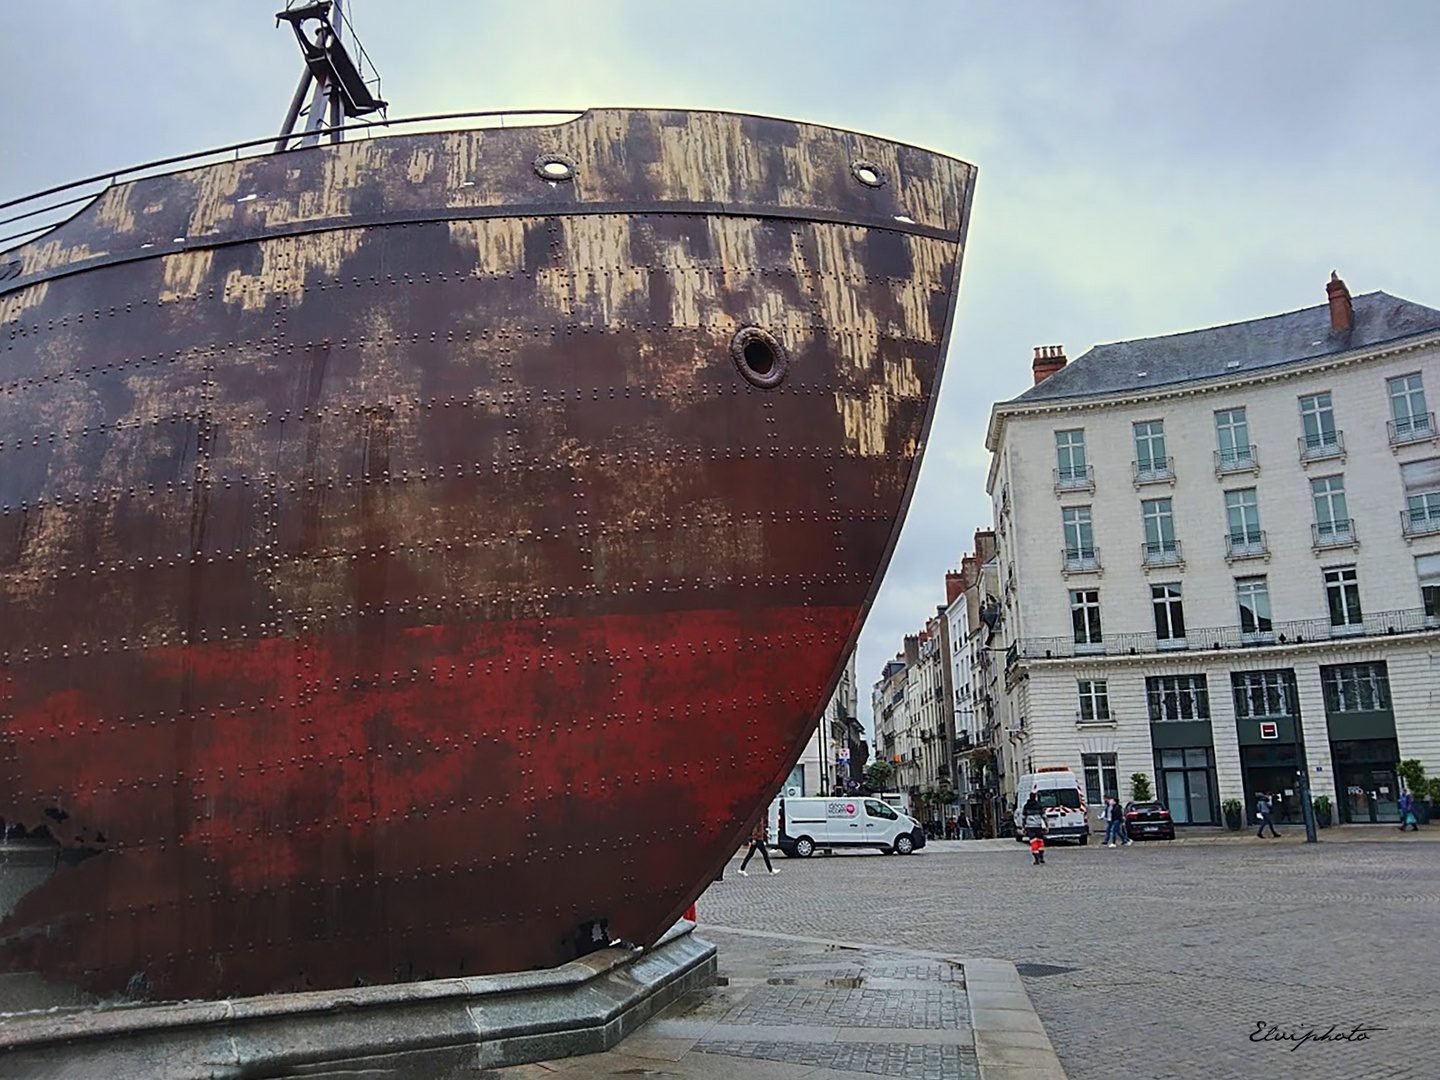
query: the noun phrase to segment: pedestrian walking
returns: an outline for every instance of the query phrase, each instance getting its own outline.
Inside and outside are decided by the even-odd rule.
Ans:
[[[779,870],[772,866],[766,843],[768,835],[766,822],[763,817],[756,824],[752,831],[749,842],[749,847],[738,871],[741,876],[748,876],[746,867],[758,849],[770,874],[778,874]]]
[[[1273,811],[1271,796],[1265,792],[1258,792],[1256,802],[1256,818],[1260,823],[1256,836],[1259,838],[1263,836],[1264,830],[1268,825],[1273,836],[1278,838],[1280,835],[1275,828],[1272,815]]]
[[[1104,845],[1110,848],[1115,848],[1117,839],[1127,846],[1132,843],[1125,830],[1124,814],[1118,800],[1108,795],[1105,799],[1106,829]]]
[[[1044,865],[1044,837],[1048,827],[1043,810],[1033,792],[1023,807],[1021,814],[1022,827],[1025,835],[1029,840],[1034,865]]]
[[[1400,817],[1399,831],[1405,831],[1407,827],[1413,831],[1418,831],[1418,820],[1415,808],[1414,796],[1409,790],[1402,794],[1399,805]]]

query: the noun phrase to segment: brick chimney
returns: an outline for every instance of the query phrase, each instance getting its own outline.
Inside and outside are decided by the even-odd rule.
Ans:
[[[1334,270],[1326,287],[1328,299],[1331,325],[1331,334],[1338,337],[1348,335],[1353,329],[1354,324],[1353,307],[1350,295],[1345,284],[1338,276]]]
[[[952,605],[963,592],[965,584],[963,574],[955,571],[948,571],[945,576],[946,596],[946,606]]]
[[[1038,384],[1064,367],[1068,363],[1062,345],[1051,345],[1049,346],[1035,346],[1034,351],[1034,358],[1032,364],[1034,383]]]

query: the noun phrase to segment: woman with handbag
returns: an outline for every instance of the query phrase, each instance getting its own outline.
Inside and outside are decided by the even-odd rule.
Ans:
[[[770,874],[778,874],[779,870],[772,866],[767,848],[767,826],[763,817],[756,824],[752,831],[747,852],[738,871],[741,876],[748,876],[746,867],[758,849]]]

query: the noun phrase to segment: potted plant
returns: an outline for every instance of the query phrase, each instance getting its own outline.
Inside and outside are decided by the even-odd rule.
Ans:
[[[1417,803],[1416,809],[1418,821],[1423,824],[1427,824],[1434,819],[1437,808],[1440,808],[1440,777],[1432,777],[1427,780],[1427,786],[1426,799]]]
[[[1332,823],[1332,804],[1329,796],[1321,794],[1312,799],[1312,805],[1316,826],[1320,828],[1329,828]]]
[[[1130,788],[1131,800],[1135,802],[1144,802],[1151,801],[1153,797],[1150,781],[1147,775],[1143,773],[1134,773],[1130,779]]]
[[[1222,801],[1222,811],[1226,827],[1232,831],[1239,831],[1242,824],[1242,803],[1237,799],[1232,798]]]

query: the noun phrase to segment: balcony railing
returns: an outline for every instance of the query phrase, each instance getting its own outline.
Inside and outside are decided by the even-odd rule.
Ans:
[[[1417,510],[1404,510],[1400,512],[1402,528],[1402,534],[1407,537],[1428,535],[1440,532],[1440,508],[1422,508]]]
[[[1062,570],[1067,573],[1098,572],[1101,567],[1098,547],[1091,547],[1083,548],[1062,548]]]
[[[1257,472],[1259,468],[1256,447],[1252,445],[1244,445],[1225,450],[1214,450],[1215,475],[1219,476],[1236,473]]]
[[[1155,483],[1173,483],[1175,479],[1173,464],[1174,458],[1168,456],[1151,459],[1145,462],[1132,459],[1132,476],[1135,487]]]
[[[1076,726],[1084,728],[1102,726],[1111,727],[1115,726],[1117,722],[1113,714],[1108,713],[1104,716],[1093,715],[1086,718],[1083,712],[1077,711],[1075,715],[1076,719]]]
[[[1183,564],[1181,545],[1178,540],[1142,541],[1142,561],[1145,566],[1177,566]]]
[[[1238,560],[1261,557],[1269,558],[1269,553],[1267,537],[1265,531],[1261,530],[1255,533],[1242,534],[1230,533],[1225,536],[1226,560],[1232,562]]]
[[[1437,434],[1435,412],[1431,412],[1387,421],[1388,440],[1392,446],[1434,438]]]
[[[1272,641],[1279,646],[1329,641],[1333,635],[1333,628],[1328,617],[1272,623],[1271,629],[1263,634],[1243,633],[1239,625],[1203,628],[1187,626],[1185,639],[1157,639],[1154,633],[1106,633],[1103,641],[1094,648],[1088,644],[1077,647],[1071,634],[1052,637],[1027,637],[1010,645],[1015,658],[1011,663],[1074,658],[1078,655],[1088,659],[1094,655],[1115,656],[1151,654],[1181,650],[1192,653],[1210,650],[1239,649]],[[1440,618],[1428,616],[1422,607],[1394,611],[1366,613],[1360,624],[1346,624],[1345,636],[1383,637],[1440,630]]]
[[[1055,492],[1083,490],[1093,491],[1095,487],[1093,466],[1087,465],[1081,467],[1065,469],[1057,468],[1053,470]]]
[[[1302,462],[1345,457],[1343,431],[1336,430],[1331,432],[1324,432],[1314,435],[1298,437],[1299,457]]]
[[[1319,549],[1354,546],[1357,542],[1353,519],[1339,519],[1335,521],[1312,523],[1312,548]]]

